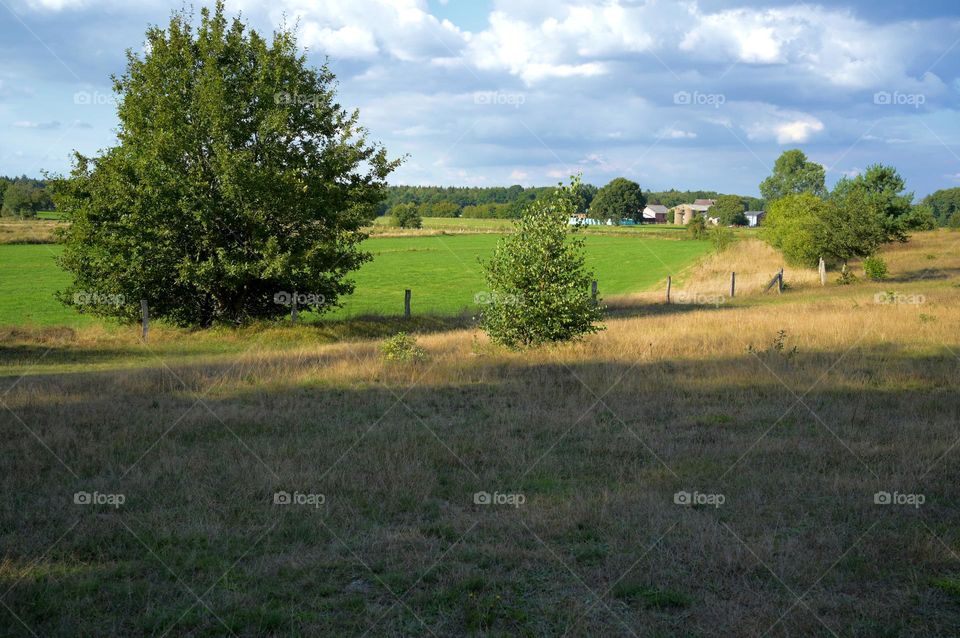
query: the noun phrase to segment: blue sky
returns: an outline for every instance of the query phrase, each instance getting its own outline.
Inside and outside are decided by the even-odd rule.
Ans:
[[[300,42],[319,65],[328,56],[345,105],[360,107],[363,122],[392,154],[410,156],[391,181],[408,184],[474,185],[551,184],[577,172],[599,186],[620,175],[636,180],[646,189],[697,188],[754,195],[779,153],[795,146],[826,167],[830,184],[877,161],[896,165],[917,195],[960,185],[960,10],[955,1],[760,2],[649,0],[271,0],[228,0],[228,10],[242,12],[252,27],[268,32],[284,19],[298,19]],[[150,0],[0,0],[0,174],[39,175],[41,170],[66,171],[72,149],[89,155],[112,144],[116,123],[108,76],[123,70],[125,48],[140,49],[147,24],[163,24],[180,4]]]

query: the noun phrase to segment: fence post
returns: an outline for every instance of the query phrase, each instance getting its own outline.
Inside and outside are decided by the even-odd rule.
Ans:
[[[411,317],[411,300],[412,292],[410,289],[406,289],[404,295],[404,317],[408,319]]]
[[[735,298],[736,278],[736,274],[735,271],[731,271],[730,294],[731,298]]]
[[[591,293],[593,302],[597,302],[598,290],[598,284],[597,280],[593,280],[591,286]]]
[[[296,324],[298,317],[297,294],[298,292],[294,291],[292,300],[291,315],[291,321]]]
[[[821,286],[826,286],[826,271],[825,262],[823,258],[824,257],[820,257],[818,269],[819,271]]]
[[[784,273],[783,268],[781,268],[778,274],[778,293],[782,294],[784,288],[783,271]]]
[[[149,325],[149,314],[148,303],[146,299],[141,299],[142,329],[142,338],[145,343],[148,337]]]
[[[666,303],[669,304],[671,303],[672,276],[668,276],[667,280],[666,299]]]

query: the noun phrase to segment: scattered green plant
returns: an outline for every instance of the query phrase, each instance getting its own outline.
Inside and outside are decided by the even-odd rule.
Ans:
[[[404,332],[400,332],[386,340],[381,345],[381,350],[384,360],[392,362],[418,362],[426,360],[427,354],[425,350],[417,344],[415,337],[409,335]]]
[[[874,255],[864,259],[863,264],[864,273],[867,278],[876,281],[880,281],[886,279],[888,275],[888,268],[886,262],[880,256]]]

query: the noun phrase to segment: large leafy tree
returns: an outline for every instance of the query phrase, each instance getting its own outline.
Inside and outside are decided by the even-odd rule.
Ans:
[[[825,171],[823,166],[809,161],[804,153],[798,149],[785,151],[777,160],[772,174],[761,183],[759,188],[762,196],[768,203],[792,194],[808,193],[823,198],[827,193],[825,185]]]
[[[843,178],[837,182],[831,197],[842,208],[848,208],[852,206],[868,207],[881,218],[887,241],[907,241],[907,231],[926,228],[930,225],[929,212],[925,209],[917,209],[913,204],[913,193],[905,193],[906,184],[894,167],[878,164],[870,166],[862,173],[853,178]]]
[[[622,219],[631,219],[635,221],[640,221],[643,209],[646,205],[646,197],[637,183],[619,176],[597,191],[590,204],[590,211],[592,216],[599,219],[608,218],[618,222]]]
[[[490,260],[483,265],[489,292],[487,302],[481,309],[481,324],[493,341],[512,348],[532,347],[549,342],[564,341],[599,330],[604,309],[591,297],[590,287],[593,274],[586,268],[583,240],[575,237],[576,227],[568,224],[569,217],[573,215],[580,200],[578,180],[574,180],[570,187],[560,188],[532,203],[517,222],[513,233],[499,242]]]
[[[745,206],[743,201],[739,196],[733,195],[722,195],[716,199],[716,203],[709,209],[709,216],[718,218],[720,224],[725,226],[734,225],[747,225],[748,221],[745,215]]]
[[[769,207],[761,229],[762,236],[774,247],[781,250],[787,262],[793,265],[813,267],[823,255],[823,220],[837,211],[834,204],[809,193],[788,195],[776,200]]]
[[[273,300],[281,292],[309,293],[324,310],[354,289],[345,276],[370,257],[360,250],[361,228],[370,221],[382,197],[386,177],[397,165],[379,144],[369,142],[355,111],[349,113],[336,100],[333,75],[326,66],[312,69],[297,48],[294,33],[283,28],[267,40],[237,19],[227,20],[222,1],[211,11],[204,9],[195,28],[190,15],[175,12],[166,28],[149,28],[143,56],[128,51],[126,72],[112,80],[119,99],[118,145],[92,159],[78,155],[70,178],[58,182],[58,206],[74,221],[67,232],[61,264],[74,275],[74,283],[59,295],[69,305],[77,291],[97,291],[97,298],[124,299],[125,304],[85,306],[94,313],[132,319],[138,315],[140,298],[148,299],[152,314],[180,325],[207,326],[217,321],[235,322],[281,316],[288,310]]]

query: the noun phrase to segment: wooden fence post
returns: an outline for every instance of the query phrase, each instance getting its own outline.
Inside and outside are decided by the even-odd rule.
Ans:
[[[142,338],[145,343],[148,339],[149,323],[149,314],[148,303],[146,299],[141,299],[142,328]]]
[[[667,280],[666,299],[666,303],[669,304],[671,303],[672,276],[668,276]]]
[[[784,278],[783,280],[784,272],[782,267],[778,274],[778,293],[782,294],[784,287]]]
[[[825,260],[821,257],[820,257],[818,269],[819,271],[821,286],[826,286],[826,271]]]
[[[295,290],[292,297],[291,316],[291,321],[296,324],[298,318],[297,294]]]
[[[404,317],[408,319],[411,317],[411,301],[412,291],[406,288],[404,296]]]
[[[736,275],[735,271],[731,272],[730,293],[731,298],[735,298],[736,280]]]
[[[591,286],[591,293],[593,302],[597,302],[598,290],[598,284],[597,280],[593,280]]]

